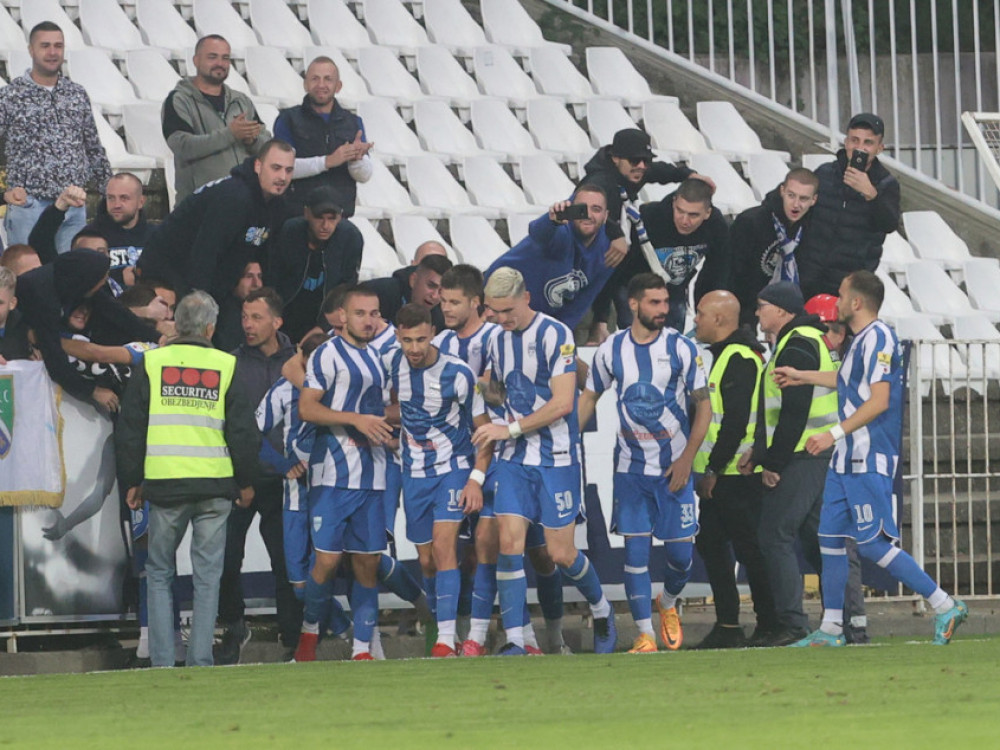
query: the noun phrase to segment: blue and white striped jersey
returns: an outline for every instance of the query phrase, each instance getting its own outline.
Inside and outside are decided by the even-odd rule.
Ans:
[[[902,349],[892,329],[882,321],[876,319],[855,336],[838,371],[837,386],[839,419],[843,421],[855,413],[860,406],[871,397],[872,384],[888,381],[890,387],[889,408],[865,426],[854,431],[836,444],[831,464],[834,471],[841,474],[876,473],[887,476],[894,476],[898,462],[902,433],[903,388]]]
[[[522,419],[537,411],[552,398],[551,380],[559,375],[576,372],[575,346],[572,331],[564,324],[542,313],[536,313],[530,325],[522,331],[500,331],[490,342],[488,367],[491,371],[491,378],[504,384],[506,388],[505,413],[508,422]],[[504,442],[500,455],[501,459],[528,466],[567,466],[579,463],[579,432],[576,404],[576,391],[574,386],[574,407],[570,414],[541,429]]]
[[[477,378],[481,378],[488,368],[487,357],[490,343],[497,334],[503,330],[496,323],[484,322],[476,332],[466,338],[462,338],[453,330],[445,330],[438,334],[432,342],[443,353],[457,357],[468,364]]]
[[[386,378],[377,354],[371,344],[359,349],[340,337],[336,337],[325,342],[311,355],[307,364],[305,387],[322,391],[321,404],[335,411],[384,416],[388,394]],[[354,427],[338,426],[317,426],[316,440],[310,461],[311,469],[310,486],[329,486],[353,489],[385,490],[386,452],[382,446],[371,445],[367,438]]]
[[[476,378],[469,366],[456,357],[441,353],[434,364],[425,368],[413,368],[398,347],[383,358],[391,388],[396,391],[400,407],[402,427],[400,441],[404,469],[407,475],[418,478],[439,476],[455,469],[473,469],[476,451],[471,441],[474,414],[483,412],[482,398],[475,387]]]
[[[622,330],[605,340],[597,350],[588,377],[587,389],[599,394],[614,386],[620,423],[614,458],[616,472],[660,477],[684,450],[691,430],[691,405],[688,397],[696,390],[707,387],[707,375],[695,344],[672,328],[664,328],[653,342],[642,345],[635,342],[629,329]]]
[[[258,428],[264,436],[279,424],[283,429],[283,443],[285,457],[297,460],[308,460],[308,455],[302,457],[301,452],[306,446],[311,450],[315,425],[301,422],[298,411],[299,390],[282,376],[273,384],[259,404],[256,411],[256,419]],[[305,487],[298,481],[285,478],[284,483],[288,500],[288,508],[295,511],[305,508]]]
[[[396,327],[391,323],[387,323],[387,328],[373,338],[369,343],[375,350],[380,357],[399,347],[398,340],[396,334]]]

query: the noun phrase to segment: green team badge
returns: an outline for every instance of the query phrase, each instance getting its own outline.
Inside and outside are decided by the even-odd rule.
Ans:
[[[10,452],[12,445],[14,426],[14,386],[13,375],[0,376],[0,459],[4,459]]]

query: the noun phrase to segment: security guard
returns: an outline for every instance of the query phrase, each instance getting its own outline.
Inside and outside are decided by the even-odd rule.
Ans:
[[[773,343],[773,354],[762,374],[754,448],[740,459],[740,472],[749,473],[758,465],[763,469],[761,476],[764,488],[758,537],[766,561],[780,627],[765,645],[787,645],[805,637],[811,629],[802,607],[803,585],[795,547],[796,539],[800,540],[805,558],[816,572],[822,570],[817,533],[826,471],[832,450],[813,457],[804,449],[809,436],[827,431],[838,421],[836,391],[818,386],[798,386],[780,389],[773,380],[774,367],[788,365],[805,370],[832,371],[836,369],[823,338],[826,329],[817,316],[805,313],[803,298],[798,286],[791,282],[778,282],[765,287],[758,296],[757,313],[761,329]]]
[[[128,488],[126,502],[134,510],[141,508],[143,499],[149,501],[149,545],[147,567],[150,655],[153,667],[174,665],[173,608],[171,586],[175,573],[175,554],[190,521],[192,528],[191,550],[194,585],[193,618],[187,653],[187,665],[212,666],[212,643],[225,544],[226,523],[234,498],[242,507],[253,500],[252,484],[260,441],[251,406],[232,383],[236,358],[211,347],[219,307],[211,296],[198,290],[184,298],[174,312],[178,337],[169,345],[146,354],[143,368],[135,371],[126,390],[115,435],[119,485]]]
[[[727,291],[712,291],[703,296],[697,306],[695,336],[701,342],[709,345],[712,363],[708,381],[712,418],[705,440],[695,458],[696,488],[700,500],[699,533],[695,543],[705,565],[714,598],[717,622],[696,649],[732,648],[747,646],[747,640],[739,622],[740,601],[730,548],[746,571],[758,624],[750,640],[753,644],[767,639],[779,628],[764,559],[758,542],[761,496],[760,468],[746,476],[739,474],[738,461],[742,454],[752,448],[757,420],[758,385],[763,367],[763,349],[749,329],[739,327],[740,306],[736,296]]]

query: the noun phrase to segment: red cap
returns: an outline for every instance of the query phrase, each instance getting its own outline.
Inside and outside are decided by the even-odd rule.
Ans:
[[[819,294],[809,299],[804,306],[805,312],[817,315],[823,323],[836,322],[838,319],[838,297],[833,295],[825,294]]]

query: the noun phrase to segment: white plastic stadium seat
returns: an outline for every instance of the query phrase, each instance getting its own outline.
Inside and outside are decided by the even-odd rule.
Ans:
[[[772,152],[762,152],[749,155],[746,166],[746,174],[753,190],[759,200],[763,199],[765,195],[782,184],[789,170],[788,165],[776,154]]]
[[[677,103],[661,99],[657,99],[643,103],[643,127],[650,136],[654,148],[676,152],[683,157],[689,157],[692,153],[706,153],[709,149],[704,137],[691,123],[681,110]]]
[[[524,212],[532,209],[523,192],[495,159],[483,156],[477,156],[464,159],[464,169],[465,183],[469,196],[476,205],[497,209],[505,212]]]
[[[804,168],[815,171],[815,169],[821,165],[835,160],[835,155],[828,153],[821,153],[817,154],[801,154],[801,163]]]
[[[761,153],[765,151],[756,132],[749,126],[730,101],[702,101],[697,103],[697,113],[698,125],[712,149],[723,154],[732,161],[747,161],[750,154]],[[787,152],[772,151],[786,162],[791,158]]]
[[[595,95],[593,89],[587,78],[581,74],[566,55],[554,46],[531,48],[529,56],[530,74],[540,92],[546,95],[561,97],[572,104],[580,104]]]
[[[135,173],[144,183],[149,181],[150,171],[158,166],[157,160],[153,157],[129,153],[123,141],[94,106],[94,117],[99,137],[107,155],[110,164],[113,170],[118,171],[127,170]]]
[[[293,106],[301,102],[303,90],[303,79],[278,48],[263,46],[247,47],[245,55],[246,74],[254,94],[277,99],[283,107]]]
[[[947,322],[953,321],[957,316],[972,315],[974,311],[967,298],[938,263],[924,260],[912,263],[906,268],[907,287],[915,308],[919,311],[939,315]],[[1000,314],[983,312],[995,322],[1000,320]]]
[[[907,265],[918,260],[911,246],[899,233],[894,231],[886,235],[882,250],[882,254],[879,265],[880,270],[899,273],[905,271]]]
[[[494,45],[477,49],[474,54],[473,62],[476,79],[484,94],[508,99],[515,108],[523,109],[529,99],[538,97],[538,92],[533,82],[521,68],[507,50],[499,46]]]
[[[637,71],[621,49],[614,47],[588,47],[586,51],[586,61],[588,77],[596,93],[600,96],[614,98],[630,106],[640,106],[654,97],[646,79]]]
[[[249,0],[249,15],[251,23],[263,44],[281,49],[294,58],[301,58],[303,48],[314,44],[310,33],[284,0]]]
[[[385,240],[375,227],[366,218],[352,217],[350,221],[357,227],[363,236],[364,242],[361,265],[359,273],[359,279],[365,281],[375,278],[382,278],[390,275],[399,268],[402,262],[394,249]]]
[[[452,247],[445,240],[428,218],[415,215],[402,215],[391,218],[394,242],[398,255],[402,258],[412,258],[418,246],[428,241],[436,241],[445,247],[448,258],[454,263],[462,262]]]
[[[373,158],[372,163],[372,175],[368,181],[357,185],[358,206],[370,210],[377,210],[380,216],[387,212],[392,213],[427,213],[414,205],[413,201],[406,189],[396,178],[388,168],[377,158]],[[440,211],[434,211],[431,215],[440,215]]]
[[[254,97],[253,102],[257,115],[258,119],[264,126],[267,130],[273,134],[275,121],[279,115],[279,108],[269,101],[260,100],[259,98]]]
[[[7,50],[7,66],[8,74],[11,80],[31,70],[32,66],[32,61],[30,55],[26,47],[19,47],[19,48]]]
[[[101,51],[93,48],[70,50],[67,54],[67,60],[70,76],[74,81],[84,86],[92,102],[100,106],[103,111],[117,115],[121,114],[122,106],[139,101],[132,86],[121,74],[113,62]]]
[[[532,212],[518,212],[516,213],[510,213],[506,216],[509,238],[512,247],[517,244],[528,235],[529,223],[539,217],[541,212],[536,213]]]
[[[141,99],[158,102],[163,102],[167,96],[175,87],[180,77],[176,71],[162,55],[156,50],[148,49],[129,50],[126,56],[125,68],[130,82]]]
[[[499,218],[500,212],[494,209],[474,206],[465,190],[454,178],[445,166],[437,157],[429,155],[408,158],[406,168],[408,185],[411,196],[418,205],[443,211],[475,214],[495,218]]]
[[[915,309],[912,300],[897,285],[891,276],[881,268],[876,271],[876,275],[882,280],[885,289],[883,302],[880,312],[880,317],[892,325],[896,325],[901,319],[916,317],[924,317],[929,319],[933,325],[937,326],[943,323],[943,318],[937,315],[931,315],[919,312]]]
[[[171,54],[174,58],[184,60],[186,64],[197,41],[198,35],[184,19],[169,0],[136,0],[136,21],[147,44],[170,50]]]
[[[624,129],[638,128],[637,125],[619,101],[612,99],[592,99],[586,104],[588,129],[590,133],[592,145],[596,148],[611,144],[615,133]]]
[[[574,185],[552,157],[545,154],[523,156],[520,160],[520,174],[522,187],[528,201],[533,204],[543,206],[549,206],[559,201],[569,200],[575,190]]]
[[[317,57],[322,56],[329,57],[337,65],[342,86],[341,90],[336,96],[338,102],[347,109],[355,109],[360,102],[372,99],[367,86],[364,80],[338,49],[332,47],[318,46],[309,46],[304,49],[304,68],[308,69],[309,64]]]
[[[14,49],[25,50],[27,45],[27,36],[24,31],[11,16],[7,9],[0,6],[0,59],[8,59],[10,50]],[[8,75],[13,77],[22,71],[13,71],[8,68]]]
[[[359,70],[373,95],[395,99],[397,105],[412,107],[413,103],[426,98],[417,81],[406,69],[390,49],[383,47],[369,47],[359,50],[358,63]]]
[[[155,158],[160,166],[174,158],[163,136],[160,112],[160,105],[149,102],[140,103],[123,106],[123,122],[127,146],[130,152]]]
[[[366,139],[370,142],[374,142],[380,159],[388,159],[393,163],[402,163],[410,156],[421,155],[424,151],[416,135],[401,118],[390,100],[375,98],[363,101],[358,105],[357,114],[363,121]]]
[[[975,309],[985,312],[992,316],[1000,316],[1000,262],[992,258],[974,258],[964,262],[964,278],[969,300]]]
[[[427,99],[414,104],[414,121],[419,138],[426,150],[446,157],[450,160],[458,160],[467,156],[480,154],[481,149],[471,131],[466,128],[444,100]]]
[[[193,18],[198,38],[211,34],[218,34],[224,37],[230,45],[232,57],[243,60],[247,48],[256,46],[259,41],[253,30],[244,21],[239,14],[227,0],[193,0]]]
[[[450,236],[456,250],[460,254],[463,261],[484,271],[499,257],[509,249],[487,220],[480,216],[456,215],[451,218],[449,224]]]
[[[677,190],[679,183],[668,183],[664,184],[652,183],[646,183],[640,191],[640,196],[644,202],[659,202]]]
[[[416,53],[416,68],[422,90],[428,95],[447,99],[456,108],[468,110],[471,102],[483,98],[475,81],[445,47],[438,45],[419,47]]]
[[[146,45],[139,31],[130,20],[116,0],[80,0],[79,9],[79,17],[84,37],[91,46],[104,48],[118,52],[144,48]]]
[[[469,13],[460,0],[423,0],[424,21],[428,36],[437,45],[442,46],[464,57],[471,57],[475,48],[486,46],[488,42],[482,29]]]
[[[723,156],[713,152],[692,155],[687,165],[700,174],[707,175],[715,181],[717,189],[712,201],[724,213],[734,215],[759,203],[753,191]]]
[[[311,34],[315,44],[339,49],[349,59],[357,59],[360,49],[372,46],[371,39],[365,27],[361,24],[345,2],[338,0],[308,0],[307,9]]]
[[[898,320],[895,325],[896,333],[900,340],[922,341],[916,352],[921,376],[923,382],[922,395],[928,395],[933,380],[940,381],[946,393],[950,393],[956,389],[965,385],[968,374],[967,368],[955,346],[948,342],[927,316],[916,315]],[[970,385],[976,386],[974,380]]]
[[[588,157],[595,152],[588,135],[580,126],[566,108],[561,101],[551,98],[541,98],[528,101],[526,117],[528,127],[540,149],[563,154],[564,159],[576,159],[585,153]]]
[[[20,21],[26,35],[36,25],[44,21],[50,21],[56,23],[63,32],[66,50],[74,50],[83,49],[88,46],[82,34],[63,8],[59,0],[28,0],[21,3],[21,14]]]
[[[919,259],[935,261],[949,270],[957,270],[972,257],[966,244],[935,211],[913,211],[903,213],[902,219],[907,238]]]
[[[416,54],[417,48],[430,44],[425,31],[406,8],[400,0],[362,0],[366,27],[370,35],[376,44],[396,49],[400,54],[411,57]]]
[[[538,149],[530,133],[522,126],[505,101],[501,99],[481,99],[471,103],[471,125],[483,149],[503,154],[506,161],[514,161],[521,156],[538,153]]]
[[[511,48],[521,55],[526,56],[532,48],[552,45],[566,55],[572,50],[568,45],[556,44],[545,40],[537,24],[517,0],[479,0],[486,35],[490,42]]]
[[[995,379],[1000,378],[1000,332],[984,316],[958,316],[952,324],[953,335],[956,339],[975,340],[990,342],[983,344],[957,345],[959,352],[963,355],[972,378],[984,378]]]

